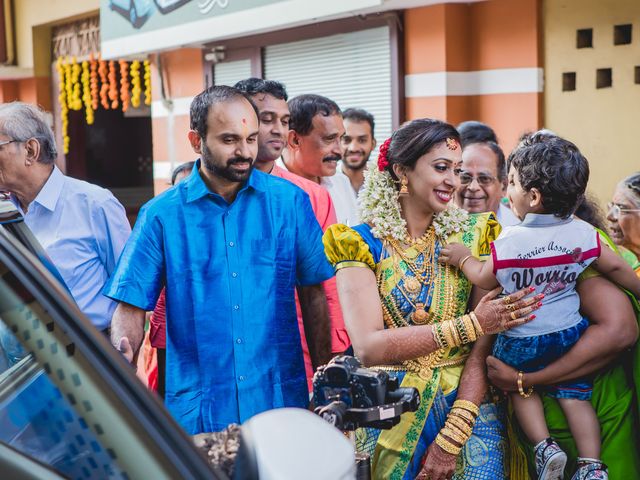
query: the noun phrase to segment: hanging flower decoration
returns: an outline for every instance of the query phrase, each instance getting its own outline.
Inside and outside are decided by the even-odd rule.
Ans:
[[[95,112],[101,107],[106,110],[116,109],[122,104],[122,111],[126,112],[131,104],[135,109],[141,105],[143,92],[145,105],[150,105],[152,101],[151,92],[151,77],[150,64],[147,60],[143,62],[136,60],[130,63],[124,60],[113,61],[105,61],[98,55],[93,54],[79,63],[75,57],[59,57],[56,61],[55,67],[59,78],[58,91],[58,100],[60,105],[64,153],[69,154],[70,139],[68,134],[69,126],[69,110],[79,111],[84,109],[85,119],[89,126],[95,123]]]
[[[81,65],[77,62],[75,57],[72,58],[71,74],[71,78],[72,92],[71,101],[69,104],[70,109],[78,111],[82,109],[81,85],[79,81],[81,72]]]
[[[129,70],[127,62],[123,60],[119,60],[120,74],[120,98],[122,106],[122,111],[125,112],[128,110],[130,98],[129,85]]]
[[[73,96],[72,71],[72,66],[69,58],[67,57],[63,63],[64,71],[65,93],[67,109],[71,108]]]
[[[99,105],[99,99],[98,95],[99,91],[98,86],[98,75],[97,71],[98,67],[98,63],[95,58],[93,54],[90,54],[89,60],[90,72],[90,86],[91,104],[94,111],[98,109]]]
[[[86,121],[88,125],[92,125],[94,122],[94,111],[92,105],[92,100],[91,95],[90,84],[89,61],[82,61],[82,74],[81,78],[82,86],[82,100],[84,104]]]
[[[131,103],[134,108],[138,108],[140,105],[140,100],[142,91],[141,87],[140,70],[140,63],[137,59],[131,63],[130,69],[131,83],[132,87],[131,92]]]
[[[109,61],[109,70],[108,74],[109,86],[108,95],[111,102],[111,108],[114,109],[118,108],[118,98],[117,81],[116,74],[115,61]]]
[[[59,92],[58,99],[60,104],[61,112],[62,133],[63,141],[63,148],[64,154],[69,154],[69,144],[70,140],[68,134],[68,112],[66,92],[65,73],[65,68],[62,57],[59,57],[56,62],[56,69],[58,73],[59,80],[58,87]]]
[[[151,88],[151,75],[150,62],[147,60],[145,60],[143,66],[144,64],[144,91],[145,99],[144,101],[145,105],[150,106],[152,101]]]
[[[107,111],[110,107],[108,96],[109,86],[108,77],[107,62],[100,58],[99,63],[98,72],[100,76],[101,87],[99,92],[101,105]]]

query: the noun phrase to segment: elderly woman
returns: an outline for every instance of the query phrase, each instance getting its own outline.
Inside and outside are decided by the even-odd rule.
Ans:
[[[361,195],[363,224],[352,228],[341,225],[331,226],[324,235],[325,252],[337,271],[337,284],[346,325],[356,354],[364,364],[396,372],[403,387],[417,387],[421,397],[419,411],[404,414],[399,424],[389,430],[362,429],[355,434],[358,449],[372,454],[373,477],[379,479],[403,479],[426,478],[437,480],[452,478],[505,479],[504,425],[494,404],[485,402],[486,389],[485,360],[491,347],[490,334],[519,325],[531,319],[541,297],[524,298],[529,289],[499,300],[494,299],[496,291],[477,302],[479,295],[457,268],[438,264],[441,246],[448,241],[464,242],[478,258],[490,254],[490,243],[497,236],[499,228],[492,214],[471,215],[450,205],[457,187],[461,156],[458,132],[451,126],[435,120],[421,119],[406,124],[381,146],[377,169],[369,169]]]
[[[632,265],[640,276],[640,225],[640,171],[626,178],[619,183],[614,193],[612,201],[608,206],[608,212],[607,217],[613,241],[618,245],[624,248],[622,251],[623,255]]]

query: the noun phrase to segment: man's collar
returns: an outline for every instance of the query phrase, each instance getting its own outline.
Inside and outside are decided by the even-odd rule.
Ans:
[[[201,176],[199,170],[202,161],[199,158],[195,163],[192,172],[187,179],[182,182],[187,191],[187,203],[190,203],[208,195],[219,195],[209,190]],[[238,193],[239,193],[248,188],[262,192],[266,190],[265,178],[267,175],[254,168],[251,173],[248,180],[242,187]]]
[[[52,212],[54,211],[58,200],[63,189],[65,177],[58,167],[54,165],[53,169],[49,177],[37,195],[33,202],[37,203]]]

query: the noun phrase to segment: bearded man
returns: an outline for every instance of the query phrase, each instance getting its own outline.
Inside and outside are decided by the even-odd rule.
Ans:
[[[294,296],[295,287],[317,290],[319,295],[300,295],[300,300],[317,298],[324,313],[326,308],[321,282],[334,275],[323,253],[321,231],[306,193],[289,182],[253,169],[258,150],[259,121],[257,108],[246,94],[232,87],[214,86],[197,95],[191,103],[189,140],[194,152],[200,155],[190,176],[144,206],[105,294],[119,302],[112,321],[112,343],[130,360],[141,345],[146,310],[152,310],[163,286],[166,292],[166,370],[165,405],[188,434],[223,430],[229,423],[241,423],[264,410],[281,407],[306,407],[309,401]],[[314,367],[331,358],[331,341],[327,314],[309,317],[324,320],[305,325],[307,336],[316,339],[308,344]],[[317,308],[313,303],[302,308]]]

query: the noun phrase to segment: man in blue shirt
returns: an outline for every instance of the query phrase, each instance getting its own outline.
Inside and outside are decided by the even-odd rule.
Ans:
[[[233,422],[241,422],[267,409],[286,406],[305,407],[309,402],[295,309],[294,290],[297,286],[316,293],[299,297],[309,299],[302,308],[317,311],[305,329],[316,340],[310,343],[316,365],[330,359],[330,334],[326,303],[320,283],[333,275],[324,255],[320,228],[313,214],[308,196],[289,182],[252,169],[258,147],[258,116],[254,105],[243,93],[231,87],[215,86],[197,95],[191,104],[189,142],[200,157],[189,177],[144,206],[116,270],[105,290],[105,294],[120,302],[112,321],[112,343],[130,359],[142,342],[145,311],[153,309],[161,289],[166,286],[167,322],[167,363],[165,404],[189,434],[221,430]]]
[[[80,309],[99,330],[107,330],[117,303],[102,295],[103,287],[114,270],[131,230],[124,208],[111,192],[103,188],[80,180],[65,176],[54,163],[57,156],[55,138],[43,112],[37,107],[20,101],[0,105],[0,190],[11,191],[11,200],[23,215],[25,222],[53,262]]]

